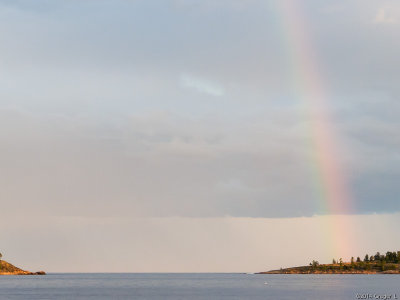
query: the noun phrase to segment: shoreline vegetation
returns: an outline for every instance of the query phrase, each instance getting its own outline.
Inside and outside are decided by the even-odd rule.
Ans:
[[[2,260],[0,260],[0,275],[45,275],[47,274],[43,271],[33,272],[23,270],[11,264],[6,261]]]
[[[374,255],[365,255],[364,259],[351,257],[350,262],[344,262],[341,257],[339,260],[333,259],[331,264],[321,264],[317,261],[313,260],[309,265],[289,268],[282,268],[279,270],[274,270],[256,273],[259,274],[400,274],[400,251],[394,252],[389,251],[385,254],[381,254],[378,252]]]

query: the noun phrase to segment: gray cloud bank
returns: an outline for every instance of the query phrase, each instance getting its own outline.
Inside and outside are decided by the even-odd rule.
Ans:
[[[23,208],[36,215],[77,216],[164,216],[209,217],[223,216],[266,217],[294,217],[325,213],[320,207],[317,182],[312,173],[313,153],[310,126],[294,87],[286,33],[275,1],[223,1],[216,3],[208,1],[41,1],[0,1],[0,109],[0,149],[1,177],[0,188],[4,209],[15,215]],[[400,42],[398,38],[400,7],[395,1],[358,1],[340,5],[335,1],[309,1],[303,8],[320,62],[321,76],[326,82],[333,127],[336,131],[339,155],[336,159],[343,167],[354,202],[354,213],[400,211],[398,180],[400,176],[399,141],[399,59]]]

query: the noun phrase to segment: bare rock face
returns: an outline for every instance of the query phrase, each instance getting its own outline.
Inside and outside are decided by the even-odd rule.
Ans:
[[[0,263],[0,275],[43,275],[47,274],[43,271],[35,272],[35,273],[23,270],[7,262],[8,261],[1,260]]]

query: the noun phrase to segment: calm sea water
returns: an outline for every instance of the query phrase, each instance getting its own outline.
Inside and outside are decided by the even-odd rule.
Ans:
[[[370,296],[374,299],[391,299],[395,299],[394,293],[400,299],[400,276],[396,275],[258,275],[236,274],[51,274],[44,276],[0,276],[0,299],[152,299],[283,299],[296,299],[300,300],[321,299],[357,299],[361,296]]]

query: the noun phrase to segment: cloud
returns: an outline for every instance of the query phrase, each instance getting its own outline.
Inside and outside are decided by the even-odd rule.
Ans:
[[[102,121],[97,117],[83,115],[64,117],[55,115],[45,116],[8,109],[0,112],[0,136],[2,143],[0,158],[4,177],[0,184],[3,196],[8,200],[2,207],[11,214],[18,214],[22,205],[33,214],[64,216],[167,217],[171,216],[202,217],[234,216],[241,217],[296,217],[327,213],[319,208],[326,200],[317,194],[318,182],[312,172],[314,163],[311,132],[305,129],[308,121],[281,109],[265,111],[256,118],[252,115],[230,121],[208,116],[195,118],[165,112],[126,116],[110,120],[109,115]],[[381,119],[367,120],[353,116],[341,119],[340,136],[347,151],[337,159],[344,166],[353,194],[357,213],[400,211],[400,204],[397,200],[399,172],[398,141],[392,138],[399,126],[398,121],[389,122],[384,113]]]
[[[397,19],[391,16],[388,16],[385,8],[380,8],[374,19],[374,23],[381,23],[392,24],[397,23]]]
[[[312,199],[308,183],[303,180],[306,165],[301,161],[303,148],[296,150],[285,149],[285,144],[290,145],[297,138],[282,131],[278,139],[271,137],[264,139],[270,129],[266,128],[258,134],[252,136],[247,129],[238,127],[232,132],[232,125],[220,125],[218,119],[210,118],[196,121],[183,117],[166,114],[159,114],[119,119],[118,124],[103,128],[89,118],[75,117],[66,118],[50,117],[45,118],[15,111],[2,111],[0,134],[3,146],[0,151],[3,170],[7,176],[0,184],[4,195],[9,200],[3,208],[16,214],[21,204],[32,212],[54,215],[72,215],[167,216],[176,215],[185,216],[256,215],[281,216],[312,214]],[[291,210],[285,212],[285,204],[294,196],[282,180],[290,181],[296,192],[296,204],[291,205]],[[239,182],[239,193],[230,182]],[[280,127],[284,121],[275,120]]]
[[[215,83],[212,82],[207,80],[192,76],[186,74],[182,74],[180,78],[180,84],[184,87],[186,88],[190,88],[202,93],[214,96],[223,96],[225,93],[224,89]]]
[[[210,10],[184,9],[172,2],[132,1],[88,1],[61,2],[51,2],[51,9],[32,10],[32,1],[18,1],[18,9],[10,9],[0,17],[0,54],[3,59],[0,75],[0,108],[16,108],[2,111],[0,120],[2,143],[0,159],[8,175],[0,185],[9,200],[8,209],[18,213],[19,202],[36,212],[43,210],[48,214],[159,216],[224,216],[283,217],[308,216],[321,212],[317,205],[323,201],[316,192],[318,180],[313,177],[313,143],[309,120],[303,110],[303,94],[293,87],[293,71],[303,74],[292,62],[288,33],[279,22],[279,11],[261,1],[248,1],[243,12],[219,5]],[[326,84],[327,99],[332,115],[332,127],[338,130],[337,145],[347,150],[337,160],[346,167],[358,213],[399,211],[400,204],[395,196],[399,190],[395,181],[399,176],[398,145],[393,137],[400,126],[398,121],[400,88],[398,84],[400,43],[394,30],[371,30],[370,19],[377,6],[353,3],[345,5],[339,23],[336,14],[321,13],[321,6],[337,3],[313,1],[301,8],[307,13],[310,35],[316,52],[320,57],[320,76]],[[189,1],[192,5],[201,6],[203,1]],[[40,1],[44,8],[49,1]]]
[[[360,250],[376,251],[377,241],[398,249],[392,234],[368,237],[362,232],[386,232],[398,227],[398,214],[380,216],[383,212],[400,212],[400,166],[398,133],[400,126],[400,59],[400,40],[395,26],[373,26],[373,22],[394,24],[398,19],[398,5],[377,4],[375,0],[349,1],[338,5],[336,0],[304,0],[293,13],[296,18],[306,20],[301,28],[288,28],[282,22],[283,15],[276,1],[202,1],[198,0],[156,1],[102,1],[0,0],[0,167],[0,188],[2,200],[2,242],[9,247],[6,253],[18,253],[27,258],[25,265],[45,258],[54,271],[103,271],[102,266],[115,266],[114,271],[214,271],[259,270],[259,266],[281,267],[266,260],[267,255],[274,263],[286,248],[288,258],[299,244],[297,239],[325,239],[316,231],[326,223],[313,215],[330,214],[322,209],[327,199],[319,193],[323,179],[317,176],[312,122],[305,112],[307,89],[301,84],[294,86],[294,79],[307,83],[309,62],[315,64],[323,86],[315,86],[325,92],[331,127],[337,134],[332,142],[339,150],[336,160],[343,168],[357,216],[348,217],[364,226],[357,236],[367,238]],[[321,261],[330,260],[322,246],[309,241],[289,264],[299,264],[321,257]],[[296,42],[305,44],[310,50],[301,61]],[[44,244],[33,252],[23,248],[29,243]],[[110,259],[108,264],[97,264],[103,258]],[[299,29],[305,34],[290,36]],[[240,259],[245,254],[253,260]],[[81,264],[82,270],[71,269]]]

